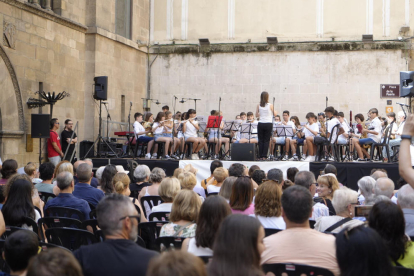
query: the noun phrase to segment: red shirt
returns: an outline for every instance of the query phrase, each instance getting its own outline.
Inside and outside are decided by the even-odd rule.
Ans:
[[[50,137],[47,141],[48,155],[48,157],[53,157],[60,156],[60,155],[54,148],[52,144],[52,142],[56,142],[57,145],[60,150],[61,150],[60,138],[58,134],[55,131],[51,130],[50,131]]]

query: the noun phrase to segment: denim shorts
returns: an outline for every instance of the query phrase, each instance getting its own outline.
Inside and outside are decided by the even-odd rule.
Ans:
[[[160,138],[164,137],[163,134],[154,134],[154,141],[157,141],[159,137]]]
[[[163,135],[162,133],[163,137],[172,138],[172,133],[163,133]]]
[[[298,145],[301,144],[302,146],[303,142],[304,144],[305,138],[302,138],[294,137],[293,140],[296,140]]]
[[[141,143],[147,143],[155,139],[154,138],[154,137],[145,136],[141,136],[139,137],[138,138],[138,142]]]
[[[360,145],[369,144],[375,143],[375,141],[371,138],[362,138],[364,139],[360,139],[359,142]]]
[[[277,145],[278,144],[285,144],[285,142],[286,138],[284,137],[275,137],[274,139]]]

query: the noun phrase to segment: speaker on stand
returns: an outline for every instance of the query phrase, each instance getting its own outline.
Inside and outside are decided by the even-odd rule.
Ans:
[[[49,114],[31,114],[31,137],[34,138],[40,138],[39,143],[39,164],[41,164],[42,158],[42,148],[41,139],[44,138],[50,138],[50,119],[51,119]]]

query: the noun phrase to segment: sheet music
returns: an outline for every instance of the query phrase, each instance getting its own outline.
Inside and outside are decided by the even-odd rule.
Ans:
[[[286,126],[280,125],[282,126],[276,126],[276,130],[278,137],[294,137],[293,130],[292,126]]]
[[[240,131],[240,138],[243,139],[243,138],[246,139],[253,139],[257,138],[257,131],[258,123],[256,122],[252,122],[254,123],[245,123],[241,124]]]

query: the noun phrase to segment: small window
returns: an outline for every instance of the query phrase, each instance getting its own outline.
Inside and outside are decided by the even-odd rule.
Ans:
[[[132,4],[132,0],[116,0],[116,7],[115,12],[116,16],[115,21],[115,29],[116,34],[120,35],[126,38],[131,39],[131,24]]]

